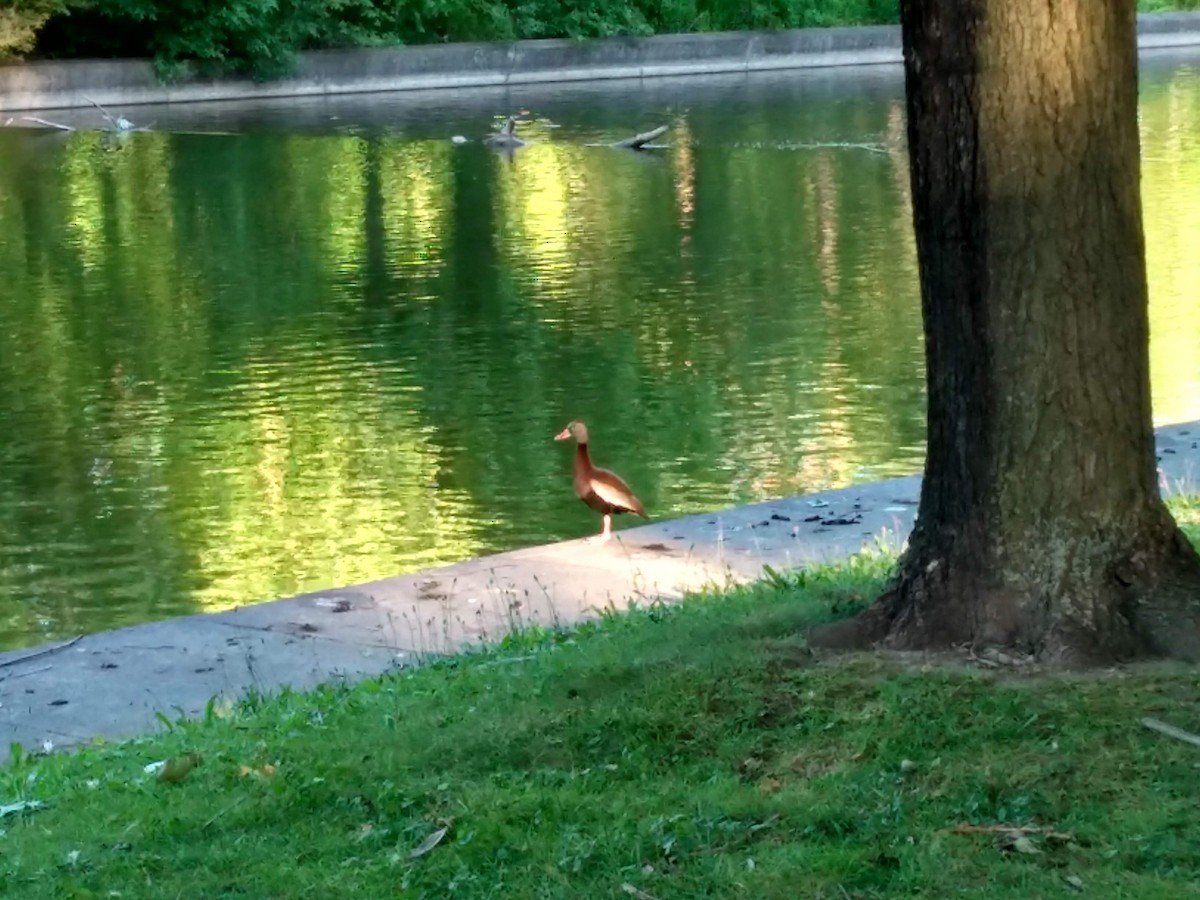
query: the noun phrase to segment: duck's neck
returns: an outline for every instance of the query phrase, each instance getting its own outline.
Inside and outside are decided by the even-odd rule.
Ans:
[[[586,471],[591,469],[591,465],[587,442],[582,442],[577,444],[577,448],[575,456],[575,465],[577,470]]]

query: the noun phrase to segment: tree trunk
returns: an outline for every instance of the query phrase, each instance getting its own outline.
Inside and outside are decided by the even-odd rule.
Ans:
[[[1135,0],[902,0],[910,165],[926,344],[929,443],[918,519],[892,589],[859,619],[813,635],[815,643],[842,646],[883,641],[895,647],[1004,646],[1070,666],[1150,654],[1200,659],[1200,561],[1161,502],[1157,488],[1150,398],[1147,293],[1139,179]]]

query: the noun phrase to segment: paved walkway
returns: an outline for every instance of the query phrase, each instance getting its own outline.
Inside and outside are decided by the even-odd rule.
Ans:
[[[71,643],[0,654],[0,760],[6,759],[11,741],[36,749],[47,740],[62,748],[99,736],[117,740],[161,727],[155,716],[198,715],[215,695],[235,697],[248,689],[303,688],[338,679],[355,680],[501,636],[518,624],[571,624],[607,608],[622,609],[632,600],[673,599],[698,588],[757,578],[766,564],[778,569],[841,560],[878,540],[896,548],[909,532],[917,506],[920,478],[913,476],[625,529],[605,546],[573,541],[519,550],[372,583],[259,604],[223,613],[202,614],[90,635]],[[1167,490],[1200,490],[1200,426],[1198,422],[1158,430],[1160,464]]]

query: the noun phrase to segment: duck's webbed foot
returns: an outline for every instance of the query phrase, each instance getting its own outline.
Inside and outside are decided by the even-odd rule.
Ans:
[[[610,513],[603,516],[603,530],[598,534],[586,539],[586,542],[590,544],[603,544],[609,541],[612,536],[612,531],[611,527],[612,521],[612,517]]]

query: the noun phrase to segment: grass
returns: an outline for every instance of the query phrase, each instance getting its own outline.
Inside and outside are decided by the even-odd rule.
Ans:
[[[1137,5],[1138,12],[1164,12],[1195,11],[1200,9],[1200,0],[1138,0]]]
[[[1168,498],[1167,505],[1180,527],[1193,543],[1200,548],[1200,496],[1192,494],[1178,494]]]
[[[870,655],[814,662],[799,635],[806,624],[850,611],[878,591],[890,563],[865,555],[838,569],[784,576],[720,597],[698,597],[677,606],[645,608],[564,633],[524,633],[491,650],[356,686],[257,698],[135,742],[19,761],[0,771],[0,804],[39,799],[45,807],[0,818],[0,895],[26,898],[121,897],[683,898],[1066,897],[1178,898],[1200,894],[1199,750],[1137,726],[1147,714],[1193,730],[1200,721],[1200,675],[1162,668],[1075,678],[998,680],[981,671],[916,666]],[[148,762],[199,752],[204,761],[176,783],[163,783],[143,769]],[[964,825],[1048,828],[1057,834],[958,833]]]

